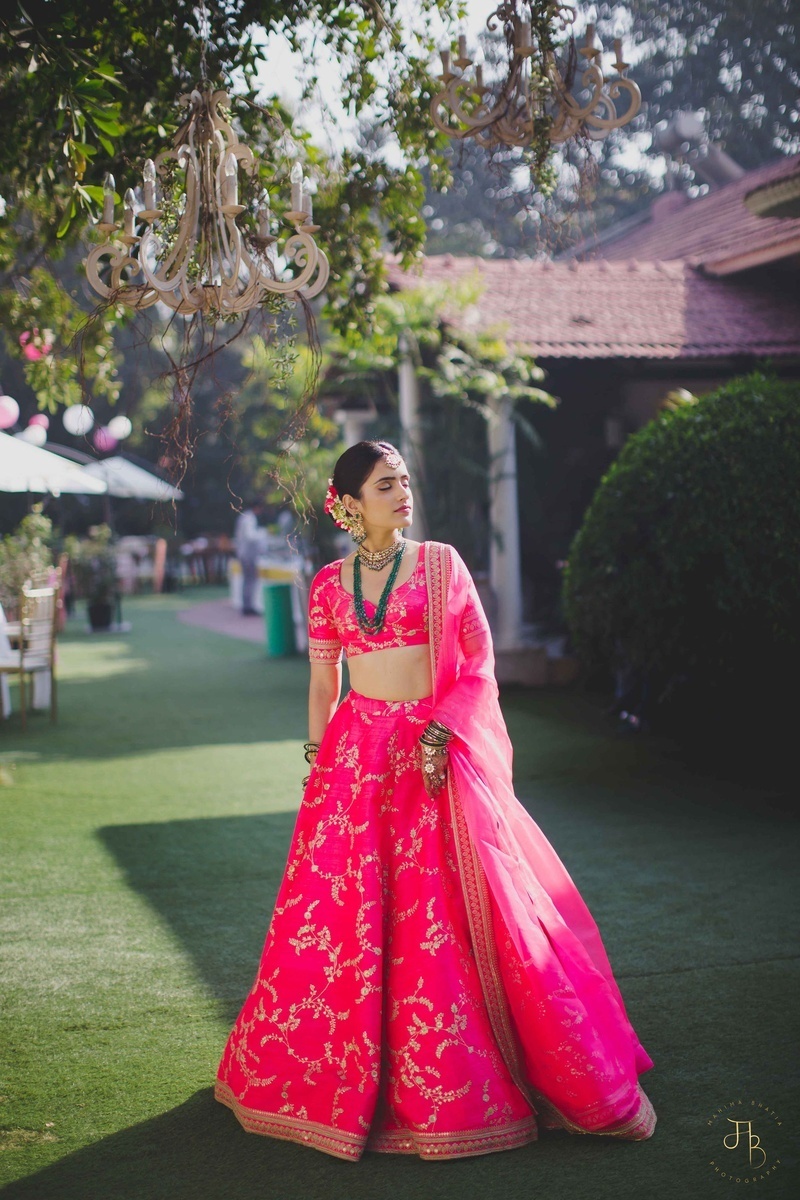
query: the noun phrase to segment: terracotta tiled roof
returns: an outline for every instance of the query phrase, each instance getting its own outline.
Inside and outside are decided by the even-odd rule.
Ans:
[[[390,281],[400,287],[451,282],[479,270],[485,287],[474,311],[453,316],[455,323],[504,327],[507,338],[540,358],[712,359],[743,355],[779,357],[800,355],[800,300],[765,283],[707,277],[684,262],[521,262],[517,260],[462,258],[447,255],[425,258],[422,276],[402,272],[394,260],[389,263]]]
[[[789,156],[747,173],[740,179],[693,200],[671,192],[657,199],[643,220],[622,222],[617,235],[612,228],[593,241],[574,247],[561,258],[602,259],[614,261],[636,259],[649,261],[683,259],[702,264],[708,273],[727,274],[800,252],[800,219],[762,218],[749,211],[744,202],[746,196],[755,189],[796,173],[800,164],[800,155]]]

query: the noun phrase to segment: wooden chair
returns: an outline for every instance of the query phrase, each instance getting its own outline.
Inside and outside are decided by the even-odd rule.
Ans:
[[[19,682],[20,705],[22,729],[26,731],[27,707],[27,685],[32,686],[34,673],[48,672],[50,680],[50,718],[55,723],[57,715],[57,692],[55,662],[60,585],[60,578],[55,584],[34,587],[29,583],[23,587],[20,602],[20,621],[5,625],[4,630],[10,640],[16,640],[18,646],[0,659],[0,674],[17,675]]]

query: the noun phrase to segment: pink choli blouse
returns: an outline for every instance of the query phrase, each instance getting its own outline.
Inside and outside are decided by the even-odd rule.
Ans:
[[[311,661],[335,664],[341,661],[343,648],[347,659],[378,649],[429,643],[428,604],[425,571],[426,544],[422,542],[414,571],[406,582],[390,592],[383,629],[372,636],[362,632],[356,618],[354,596],[341,586],[339,574],[342,558],[319,569],[311,584],[308,613],[309,657]],[[377,606],[364,597],[367,616],[373,617]]]

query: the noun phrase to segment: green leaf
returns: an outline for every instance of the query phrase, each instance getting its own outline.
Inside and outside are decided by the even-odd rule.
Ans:
[[[73,197],[66,209],[59,224],[56,235],[59,239],[64,237],[70,228],[71,223],[77,212],[77,207],[75,199]]]
[[[88,198],[97,203],[102,204],[104,199],[104,191],[101,186],[93,185],[83,185],[79,190],[85,194]],[[115,194],[115,203],[119,201],[119,197]]]

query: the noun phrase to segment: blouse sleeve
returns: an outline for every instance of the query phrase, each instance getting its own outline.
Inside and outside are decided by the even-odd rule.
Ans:
[[[463,611],[459,634],[459,640],[464,653],[469,657],[476,653],[483,648],[487,639],[491,640],[490,627],[476,589],[473,582],[470,587],[466,605]]]
[[[342,645],[330,611],[327,582],[329,573],[327,568],[323,568],[315,577],[311,584],[308,611],[308,640],[310,661],[332,664],[338,664],[342,659]]]

